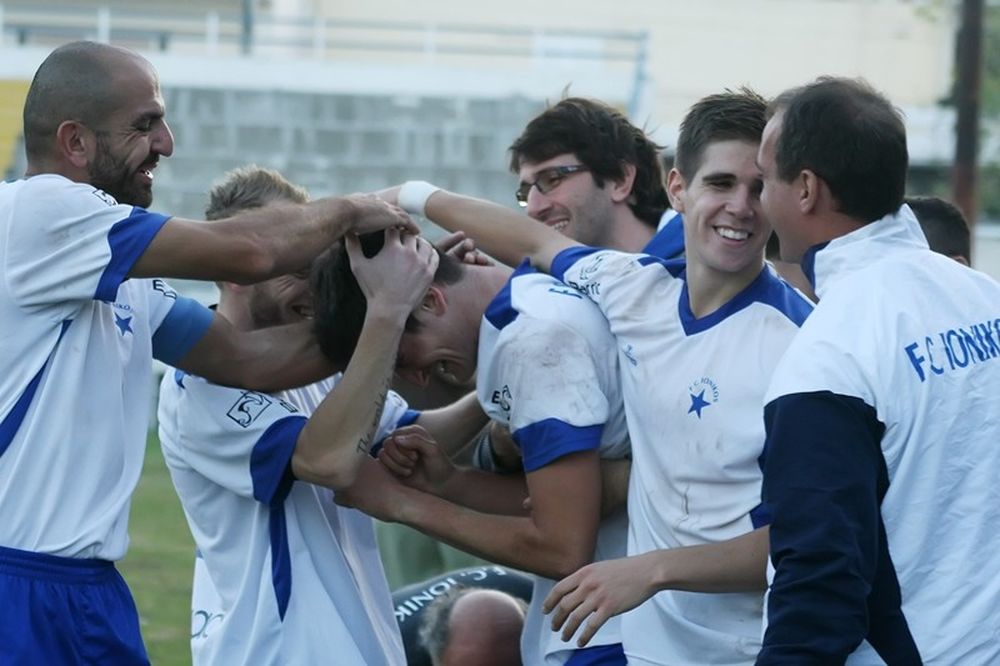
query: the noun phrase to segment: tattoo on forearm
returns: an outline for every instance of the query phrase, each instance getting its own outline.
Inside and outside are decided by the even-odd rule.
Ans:
[[[378,396],[375,403],[375,410],[372,422],[367,431],[360,439],[357,446],[357,451],[360,453],[368,454],[378,429],[385,403],[390,383],[390,377],[384,377]]]

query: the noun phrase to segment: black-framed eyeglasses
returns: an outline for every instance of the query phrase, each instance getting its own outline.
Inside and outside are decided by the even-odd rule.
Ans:
[[[588,171],[588,167],[581,164],[548,167],[540,170],[535,175],[535,180],[531,182],[522,182],[514,194],[521,208],[526,206],[529,193],[532,187],[536,187],[541,194],[547,194],[560,185],[563,180],[571,174]]]

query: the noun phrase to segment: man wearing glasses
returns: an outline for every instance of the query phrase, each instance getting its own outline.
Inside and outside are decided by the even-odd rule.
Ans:
[[[660,162],[660,148],[622,114],[602,102],[581,98],[566,98],[531,120],[510,148],[510,168],[521,180],[515,196],[529,216],[582,244],[670,258],[683,252],[683,234],[680,215],[670,209]]]
[[[510,148],[510,169],[521,179],[514,197],[530,217],[582,244],[630,252],[639,252],[667,259],[676,257],[684,252],[682,216],[670,207],[660,160],[661,148],[623,115],[603,102],[573,96],[560,101],[531,120]],[[513,471],[519,469],[519,454],[505,437],[495,437],[480,440],[474,459],[477,465],[493,471]]]

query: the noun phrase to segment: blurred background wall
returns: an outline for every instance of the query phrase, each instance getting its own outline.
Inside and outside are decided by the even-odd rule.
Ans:
[[[511,0],[505,3],[311,0],[62,0],[0,4],[0,174],[15,178],[24,168],[19,138],[21,104],[34,69],[54,45],[84,37],[121,44],[141,51],[158,67],[176,140],[176,154],[158,167],[155,209],[198,218],[211,182],[228,169],[251,161],[276,168],[317,195],[375,189],[415,177],[511,205],[515,179],[506,169],[506,148],[533,114],[565,93],[599,97],[625,111],[664,145],[668,162],[680,118],[694,100],[723,88],[750,85],[767,96],[826,74],[863,76],[883,91],[905,112],[911,151],[911,193],[948,195],[956,118],[951,106],[959,4],[953,0],[622,0],[612,2],[545,3]],[[983,109],[981,206],[975,258],[977,266],[1000,278],[1000,128],[1000,108]],[[987,20],[997,25],[998,3],[990,2]]]

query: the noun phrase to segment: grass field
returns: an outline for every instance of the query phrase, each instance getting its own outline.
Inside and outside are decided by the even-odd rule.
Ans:
[[[190,594],[195,549],[178,499],[174,490],[155,434],[151,433],[148,439],[144,469],[132,505],[130,524],[130,544],[127,556],[118,564],[133,593],[138,607],[143,635],[152,663],[157,666],[177,666],[190,664]]]

